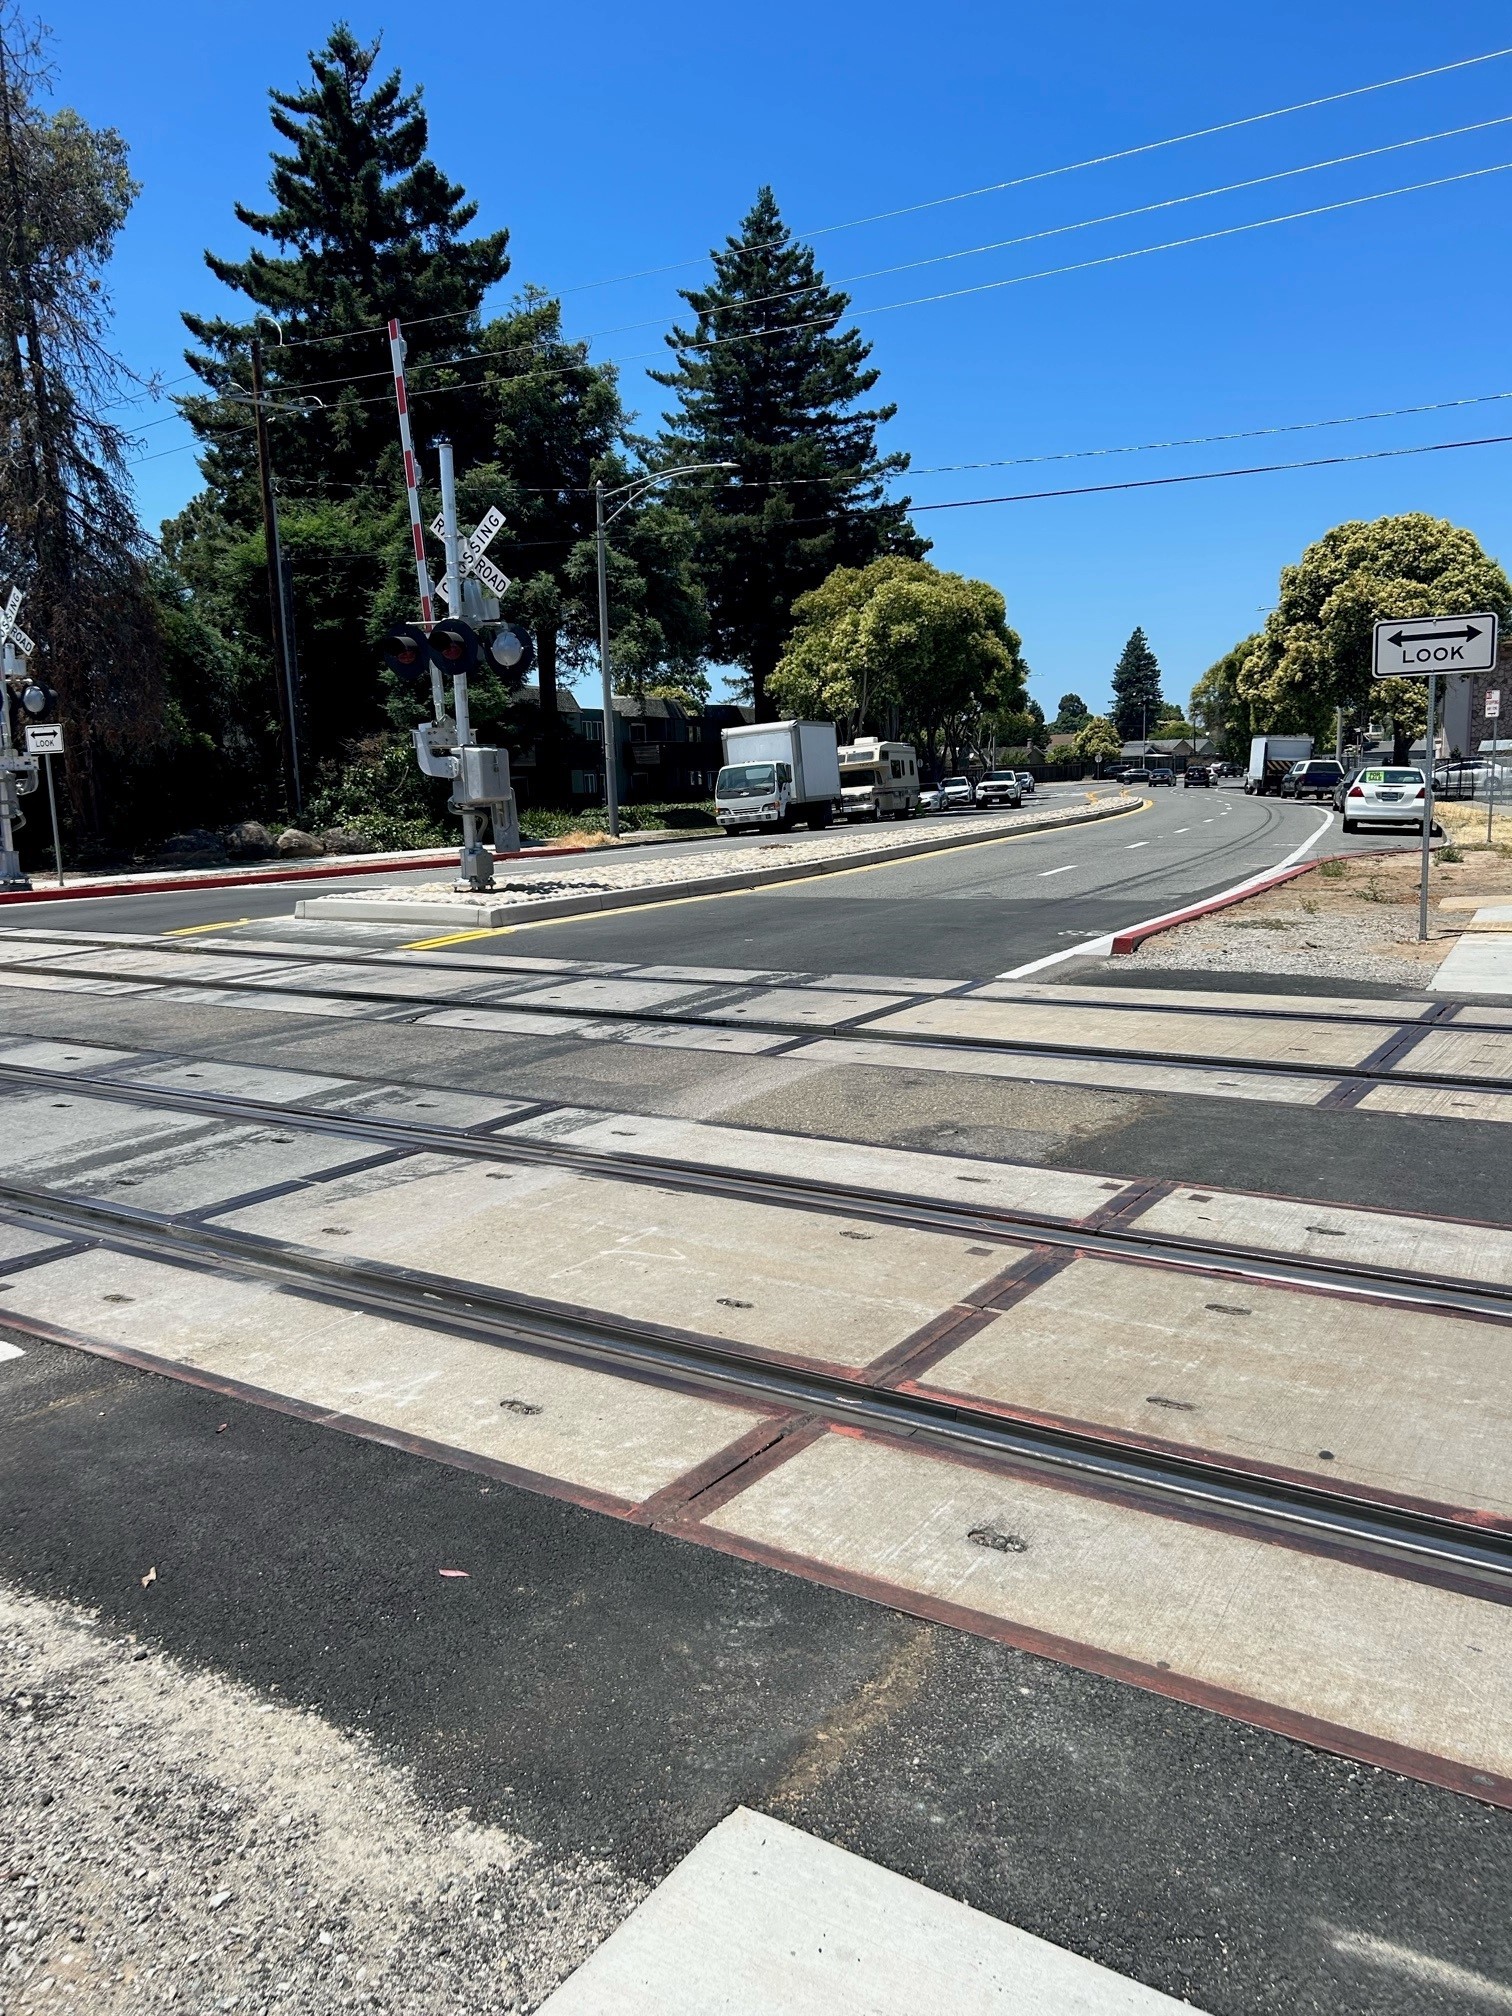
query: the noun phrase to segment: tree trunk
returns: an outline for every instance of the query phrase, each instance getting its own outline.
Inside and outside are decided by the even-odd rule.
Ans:
[[[1413,731],[1402,723],[1394,721],[1392,725],[1393,731],[1393,752],[1392,761],[1394,766],[1406,765],[1410,760]]]
[[[776,709],[767,692],[767,680],[775,669],[780,653],[775,645],[763,638],[753,651],[750,669],[752,681],[752,696],[755,722],[776,720]]]

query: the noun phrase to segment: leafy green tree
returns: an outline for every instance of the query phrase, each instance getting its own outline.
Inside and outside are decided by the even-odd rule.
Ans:
[[[1156,733],[1162,705],[1160,667],[1142,628],[1136,626],[1123,649],[1113,675],[1113,720],[1125,740]]]
[[[110,415],[143,387],[110,350],[110,302],[101,277],[136,194],[123,139],[112,128],[92,128],[74,110],[46,111],[38,101],[53,81],[41,37],[12,6],[0,12],[0,423],[5,449],[0,461],[0,594],[18,586],[27,597],[21,623],[39,647],[35,670],[58,692],[71,729],[64,759],[65,794],[73,825],[97,840],[112,826],[126,768],[160,745],[164,733],[160,638],[146,546],[135,516],[126,464],[130,435]]]
[[[839,569],[795,605],[793,637],[771,680],[771,698],[782,711],[837,720],[848,738],[869,728],[887,729],[896,721],[898,732],[923,746],[932,765],[938,746],[959,750],[976,721],[1022,709],[1027,672],[1018,635],[1007,625],[1004,598],[991,584],[942,571],[921,560],[891,556],[861,569]]]
[[[1512,607],[1512,582],[1469,531],[1420,512],[1366,521],[1351,521],[1335,527],[1282,571],[1278,601],[1258,641],[1237,670],[1236,686],[1259,728],[1309,732],[1319,741],[1332,742],[1336,708],[1390,722],[1396,760],[1405,762],[1412,739],[1425,726],[1424,680],[1372,681],[1371,634],[1375,620],[1495,611],[1504,621]]]
[[[1075,734],[1091,716],[1091,711],[1083,699],[1073,692],[1063,695],[1059,702],[1056,716],[1051,724],[1052,732]]]
[[[1096,762],[1116,759],[1122,752],[1122,739],[1114,722],[1106,717],[1089,715],[1078,730],[1072,747],[1075,755],[1083,760]]]
[[[657,451],[662,465],[732,462],[735,475],[713,474],[688,487],[698,573],[708,602],[711,652],[748,674],[758,719],[773,712],[767,686],[792,630],[794,603],[841,567],[855,569],[887,553],[919,558],[928,547],[907,521],[908,500],[888,500],[886,482],[908,466],[906,454],[879,455],[875,434],[896,408],[862,405],[881,374],[867,362],[871,349],[854,329],[839,331],[849,297],[826,286],[810,248],[792,240],[770,188],[763,188],[736,235],[712,255],[715,275],[707,286],[683,291],[696,320],[693,330],[675,329],[667,339],[677,358],[674,369],[652,375],[676,397]]]
[[[1211,665],[1191,691],[1189,716],[1199,731],[1214,742],[1224,760],[1239,763],[1247,753],[1251,731],[1250,707],[1239,691],[1239,670],[1260,643],[1258,632],[1240,641]]]

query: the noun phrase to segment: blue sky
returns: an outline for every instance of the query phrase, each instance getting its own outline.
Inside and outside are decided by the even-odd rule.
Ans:
[[[1512,57],[881,222],[831,228],[1512,44],[1505,7],[1396,0],[1227,9],[1191,4],[1023,6],[772,0],[760,8],[578,4],[568,9],[472,9],[477,34],[449,51],[436,13],[355,3],[346,17],[425,91],[436,159],[481,202],[480,227],[509,226],[516,282],[563,289],[567,328],[622,364],[628,403],[652,417],[661,397],[642,374],[687,285],[767,180],[795,229],[814,232],[827,276],[850,287],[897,417],[884,438],[913,455],[917,504],[1512,434],[1512,401],[1205,446],[973,470],[952,467],[1242,432],[1512,391],[1509,171],[954,299],[887,307],[1512,161],[1512,123],[1069,232],[1059,228],[1512,114]],[[1416,508],[1456,519],[1512,564],[1512,447],[1500,446],[1215,482],[921,514],[937,563],[989,578],[1003,590],[1047,712],[1068,688],[1101,706],[1121,643],[1141,623],[1179,700],[1210,661],[1263,618],[1281,566],[1336,521]],[[120,347],[136,368],[183,372],[179,310],[226,306],[201,254],[244,249],[232,202],[261,202],[271,141],[265,90],[297,84],[334,13],[292,0],[52,1],[59,100],[123,131],[143,190],[111,272]],[[180,423],[145,430],[136,482],[151,528],[198,486]],[[1046,231],[1058,236],[886,275],[879,270]],[[595,282],[687,261],[676,269],[609,286]]]

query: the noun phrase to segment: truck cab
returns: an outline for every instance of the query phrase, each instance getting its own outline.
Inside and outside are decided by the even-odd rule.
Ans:
[[[724,762],[715,782],[715,816],[724,832],[790,830],[802,819],[815,831],[830,824],[841,798],[835,725],[791,720],[726,728],[722,735]]]
[[[790,831],[795,821],[792,809],[792,769],[783,761],[726,765],[720,770],[715,787],[717,818],[726,831],[735,832],[747,826],[756,829],[767,826]]]

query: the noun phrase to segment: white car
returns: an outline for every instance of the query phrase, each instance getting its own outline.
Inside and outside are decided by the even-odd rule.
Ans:
[[[975,802],[975,791],[970,779],[964,776],[946,777],[940,787],[946,809],[970,809]]]
[[[1018,779],[1023,797],[1031,797],[1035,795],[1035,781],[1032,774],[1026,770],[1017,772]]]
[[[1426,784],[1422,768],[1383,765],[1361,768],[1344,794],[1342,826],[1347,835],[1363,824],[1406,825],[1421,831],[1426,811]]]
[[[943,786],[937,784],[921,787],[918,808],[920,814],[942,813],[946,808],[946,799]]]

